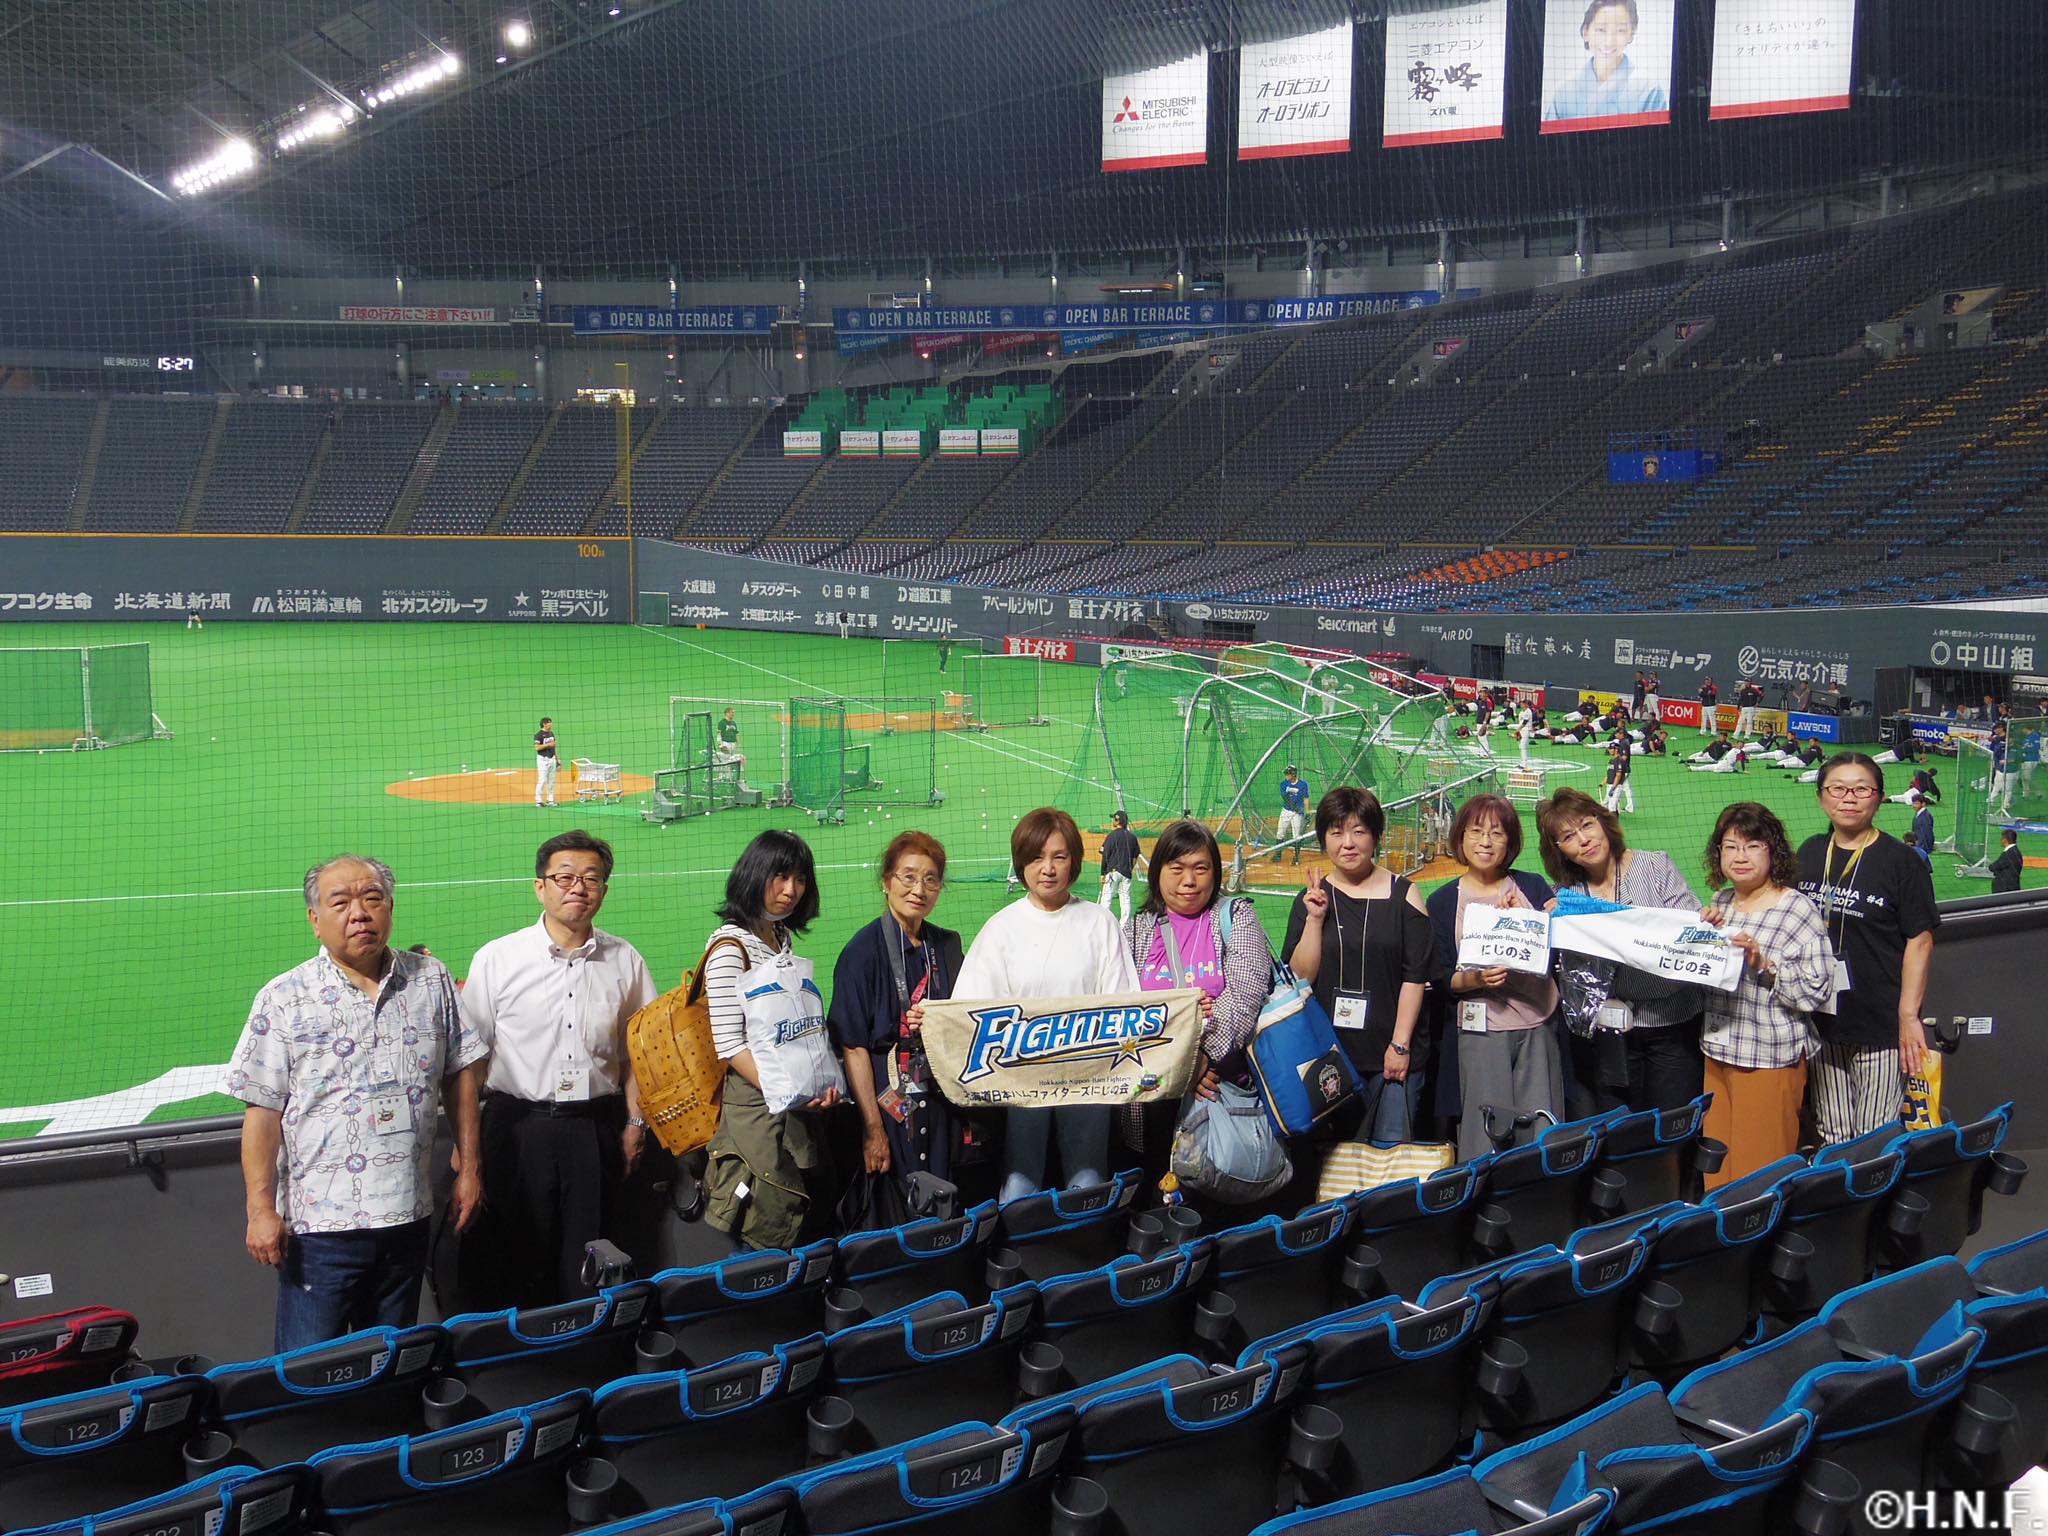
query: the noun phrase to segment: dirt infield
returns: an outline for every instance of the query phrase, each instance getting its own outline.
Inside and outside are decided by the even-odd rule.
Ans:
[[[536,781],[535,770],[529,769],[485,769],[409,779],[388,784],[385,792],[398,797],[443,804],[491,805],[532,804]],[[566,764],[556,782],[556,800],[559,805],[575,804],[577,784]],[[653,789],[653,779],[638,774],[622,774],[620,787],[624,796],[643,794]]]
[[[1269,850],[1259,850],[1249,855],[1245,869],[1246,885],[1263,889],[1299,887],[1311,871],[1330,872],[1329,862],[1318,853],[1305,853],[1300,864],[1294,863],[1292,849],[1275,860]],[[1406,868],[1396,849],[1385,850],[1387,863],[1416,883],[1432,882],[1462,874],[1464,867],[1450,860],[1438,859],[1419,869]],[[1085,873],[1081,882],[1085,885],[1099,868],[1100,852],[1106,831],[1094,829],[1083,829]],[[1133,823],[1133,829],[1147,846],[1166,822]],[[1235,845],[1228,826],[1218,844],[1227,870],[1235,855]]]

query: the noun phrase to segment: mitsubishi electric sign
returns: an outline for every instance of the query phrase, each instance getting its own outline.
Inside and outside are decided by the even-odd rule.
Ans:
[[[1207,163],[1208,55],[1200,51],[1184,59],[1151,69],[1106,77],[1102,89],[1102,169],[1106,172],[1158,169]]]

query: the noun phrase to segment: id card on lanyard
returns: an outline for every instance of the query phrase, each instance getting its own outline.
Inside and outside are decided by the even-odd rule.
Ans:
[[[1337,984],[1332,996],[1332,1024],[1339,1029],[1365,1031],[1371,1026],[1371,995],[1364,990],[1366,964],[1364,950],[1373,898],[1365,897],[1359,927],[1361,942],[1361,962],[1357,989],[1346,988],[1346,949],[1343,923],[1340,918],[1335,924],[1338,952]],[[1336,893],[1332,892],[1333,903]]]
[[[1840,889],[1859,894],[1853,881],[1865,848],[1859,847],[1851,854],[1842,871],[1839,884],[1833,872],[1834,841],[1830,838],[1824,859],[1824,883],[1833,899],[1834,909],[1828,929],[1834,954],[1832,973],[1832,994],[1824,1011],[1832,1015],[1839,1014],[1841,997],[1852,989],[1852,979],[1843,952],[1845,947],[1848,903],[1833,894]]]

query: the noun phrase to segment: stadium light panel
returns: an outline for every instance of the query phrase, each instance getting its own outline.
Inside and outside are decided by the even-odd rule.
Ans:
[[[523,20],[512,20],[505,25],[503,32],[505,42],[512,50],[523,50],[532,45],[533,33],[530,24]]]
[[[258,166],[258,155],[253,145],[243,139],[230,139],[211,154],[172,176],[172,186],[182,196],[197,196],[227,181],[249,174]]]

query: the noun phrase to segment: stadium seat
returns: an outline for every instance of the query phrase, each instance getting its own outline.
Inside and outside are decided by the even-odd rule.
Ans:
[[[1211,1368],[1190,1355],[1173,1356],[1019,1410],[1004,1421],[1005,1428],[1044,1424],[1046,1414],[1075,1415],[1061,1466],[1100,1485],[1107,1497],[1104,1536],[1171,1531],[1180,1536],[1239,1536],[1278,1509],[1285,1466],[1321,1462],[1331,1450],[1329,1416],[1312,1409],[1290,1426],[1308,1347],[1297,1343],[1266,1352],[1244,1366]]]
[[[0,1322],[0,1407],[68,1393],[106,1384],[115,1369],[130,1357],[140,1328],[134,1315],[111,1307],[89,1306],[52,1314]]]
[[[1761,1312],[1764,1332],[1777,1333],[1814,1314],[1833,1296],[1869,1278],[1874,1230],[1902,1176],[1905,1160],[1894,1130],[1881,1130],[1845,1143],[1820,1149],[1806,1168],[1789,1163],[1777,1186],[1785,1198],[1776,1250],[1765,1273]],[[1910,1221],[1921,1201],[1917,1198],[1889,1220]]]
[[[192,1478],[183,1457],[186,1440],[200,1429],[211,1406],[211,1393],[204,1376],[152,1376],[0,1409],[0,1529],[15,1529],[64,1520],[169,1491]]]
[[[1020,1361],[1036,1314],[1037,1290],[1028,1284],[999,1290],[984,1303],[971,1304],[957,1292],[943,1292],[867,1322],[858,1323],[827,1336],[828,1389],[852,1406],[844,1449],[861,1451],[904,1441],[968,1419],[999,1419],[1029,1395],[1044,1395],[1056,1381],[1056,1354],[1041,1344],[1032,1347],[1048,1356],[1032,1370],[1038,1392],[1026,1393],[1020,1385]]]
[[[814,1336],[709,1366],[623,1377],[594,1393],[591,1441],[593,1452],[611,1463],[620,1478],[613,1503],[616,1512],[655,1509],[695,1500],[729,1497],[785,1476],[804,1461],[807,1412],[820,1386],[825,1360],[824,1338]]]
[[[952,1218],[926,1218],[879,1231],[849,1235],[839,1240],[834,1258],[833,1285],[857,1292],[860,1306],[869,1316],[878,1316],[935,1293],[951,1291],[985,1296],[990,1288],[984,1273],[984,1261],[997,1227],[998,1207],[992,1199]]]
[[[1493,1155],[1486,1172],[1486,1198],[1475,1222],[1474,1245],[1482,1259],[1562,1244],[1586,1221],[1600,1222],[1618,1213],[1626,1180],[1619,1173],[1601,1170],[1597,1164],[1608,1117],[1545,1126],[1522,1145],[1511,1145]],[[1490,1106],[1489,1132],[1497,1142],[1531,1129],[1518,1120],[1496,1132]]]
[[[1125,1250],[1125,1225],[1144,1180],[1136,1170],[1115,1174],[1107,1184],[1079,1189],[1042,1191],[1000,1204],[995,1242],[1018,1253],[1023,1278],[1035,1281],[1098,1268]]]
[[[329,1532],[438,1533],[454,1528],[555,1536],[571,1524],[565,1482],[575,1463],[591,1406],[590,1394],[581,1390],[487,1416],[451,1430],[330,1448],[309,1458],[315,1520]]]
[[[1878,1227],[1876,1265],[1881,1270],[1906,1267],[1932,1257],[1955,1254],[1980,1225],[1985,1194],[1990,1190],[2007,1196],[2018,1190],[2027,1170],[2025,1161],[2000,1150],[2009,1132],[2013,1106],[2008,1102],[1972,1123],[1952,1123],[1899,1135],[1899,1145],[1906,1159],[1899,1190],[1919,1197],[1927,1206],[1914,1223],[1888,1223]]]
[[[861,1533],[913,1528],[927,1536],[1042,1536],[1052,1525],[1049,1519],[1062,1492],[1054,1483],[1076,1418],[1072,1409],[1060,1409],[1015,1424],[959,1423],[930,1435],[794,1476],[783,1484],[799,1508],[797,1525],[806,1536],[856,1536]],[[1091,1486],[1068,1490],[1067,1497],[1092,1510],[1101,1497]]]
[[[1200,1238],[1149,1259],[1126,1253],[1098,1269],[1056,1277],[1039,1283],[1038,1337],[1061,1351],[1064,1384],[1086,1385],[1188,1347],[1197,1327],[1196,1299],[1212,1260],[1212,1243]]]
[[[233,1440],[237,1458],[258,1466],[275,1467],[298,1461],[325,1447],[427,1429],[421,1395],[446,1347],[446,1333],[432,1324],[403,1329],[379,1328],[259,1360],[216,1367],[207,1374],[213,1388],[217,1418]]]
[[[577,1387],[592,1388],[634,1370],[650,1368],[636,1359],[636,1350],[657,1296],[652,1281],[631,1281],[603,1290],[597,1296],[545,1307],[463,1315],[446,1320],[449,1372],[465,1387],[472,1411],[486,1413],[540,1400]]]
[[[1234,1340],[1240,1345],[1334,1311],[1356,1299],[1340,1291],[1340,1262],[1352,1208],[1342,1200],[1309,1207],[1291,1219],[1273,1216],[1213,1233],[1215,1248],[1210,1273],[1211,1289],[1228,1297],[1234,1312]]]
[[[1604,1121],[1597,1167],[1619,1173],[1623,1179],[1617,1215],[1698,1197],[1701,1176],[1718,1168],[1726,1156],[1726,1147],[1701,1137],[1701,1128],[1712,1095],[1704,1094],[1687,1104],[1666,1110],[1614,1111]]]
[[[673,1336],[683,1360],[695,1364],[710,1364],[818,1331],[825,1324],[825,1293],[830,1283],[836,1244],[827,1239],[797,1250],[744,1252],[704,1265],[664,1270],[651,1278],[659,1293],[660,1326]]]
[[[1345,1198],[1351,1213],[1347,1234],[1351,1247],[1346,1263],[1347,1285],[1361,1295],[1413,1295],[1434,1278],[1460,1270],[1468,1263],[1475,1213],[1484,1199],[1489,1158],[1479,1158],[1441,1171],[1423,1179],[1405,1179]]]
[[[2048,1326],[2048,1230],[1975,1256],[1966,1267],[1981,1299],[1969,1308],[1971,1320],[1986,1329],[1986,1344],[1974,1367],[1976,1377],[2010,1400],[2016,1410],[2015,1447],[2018,1454],[2048,1465]]]
[[[260,1536],[266,1532],[297,1533],[306,1514],[309,1480],[304,1467],[295,1465],[275,1469],[225,1468],[170,1491],[76,1519],[19,1532],[19,1536],[175,1536]]]
[[[1492,1508],[1471,1469],[1462,1467],[1436,1476],[1273,1519],[1257,1528],[1251,1536],[1606,1536],[1614,1496],[1605,1490],[1573,1489],[1563,1495],[1559,1508],[1536,1519],[1518,1522]]]
[[[1684,1432],[1659,1386],[1648,1382],[1606,1402],[1550,1432],[1481,1461],[1473,1473],[1491,1504],[1530,1520],[1551,1511],[1560,1493],[1582,1477],[1594,1488],[1613,1492],[1614,1506],[1607,1529],[1614,1536],[1654,1531],[1670,1536],[1769,1536],[1810,1527],[1787,1520],[1788,1510],[1775,1497],[1798,1472],[1814,1431],[1810,1415],[1796,1411],[1752,1434],[1705,1448]]]
[[[584,1530],[581,1536],[742,1536],[786,1536],[796,1530],[794,1494],[786,1487],[776,1485],[759,1489],[733,1501],[703,1500],[635,1515]]]
[[[1649,1255],[1649,1241],[1618,1223],[1615,1229],[1588,1229],[1569,1238],[1564,1249],[1548,1245],[1431,1283],[1416,1299],[1419,1306],[1432,1311],[1480,1283],[1497,1283],[1500,1293],[1486,1324],[1484,1344],[1494,1373],[1479,1382],[1478,1415],[1482,1426],[1496,1434],[1514,1439],[1582,1412],[1610,1390],[1626,1368],[1634,1335],[1640,1277]]]
[[[1299,1343],[1309,1350],[1300,1399],[1330,1410],[1340,1423],[1334,1455],[1311,1479],[1315,1503],[1349,1497],[1431,1474],[1453,1460],[1466,1442],[1473,1384],[1493,1369],[1480,1359],[1480,1345],[1500,1288],[1492,1279],[1479,1279],[1460,1291],[1446,1289],[1427,1308],[1391,1296],[1293,1328],[1249,1345],[1238,1360],[1241,1365]]]

